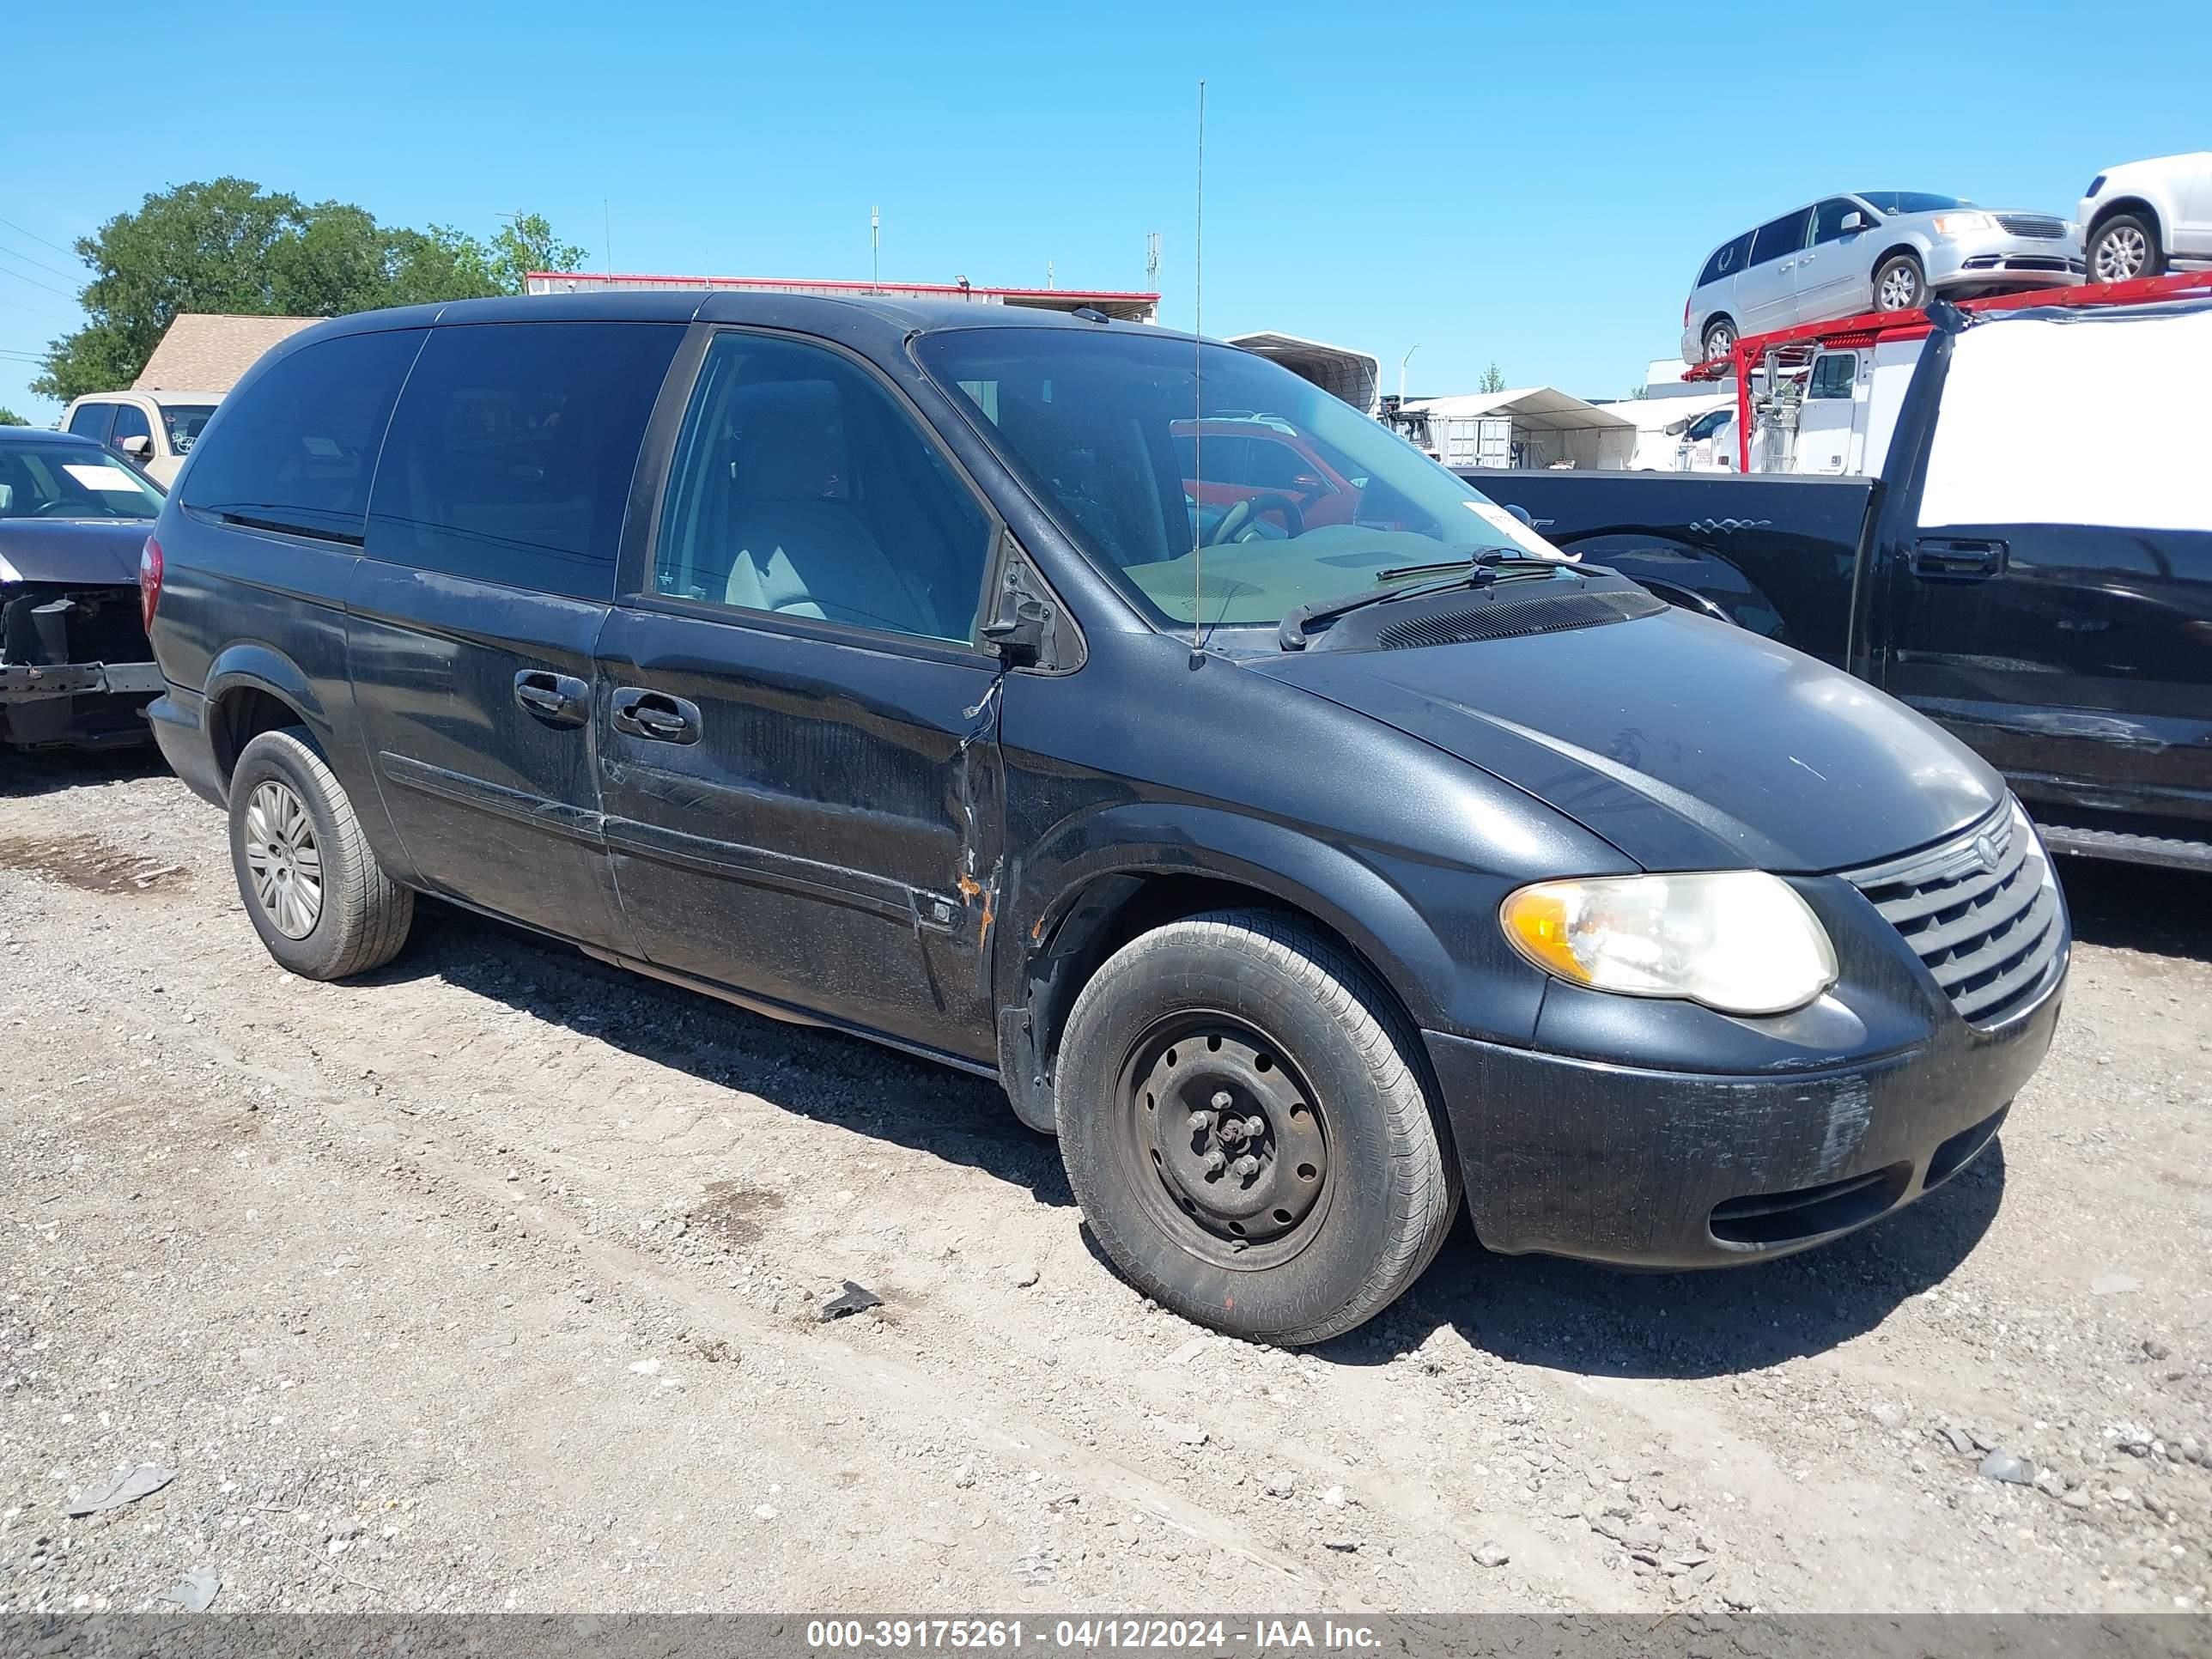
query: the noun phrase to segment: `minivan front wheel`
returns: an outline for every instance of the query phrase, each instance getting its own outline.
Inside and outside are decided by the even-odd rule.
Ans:
[[[1899,253],[1883,262],[1875,273],[1872,283],[1875,309],[1881,311],[1900,311],[1917,308],[1927,301],[1925,270],[1917,258],[1910,253]]]
[[[391,961],[405,942],[413,915],[413,892],[390,879],[377,863],[349,800],[305,727],[263,732],[246,745],[234,769],[229,793],[229,828],[234,868],[247,915],[266,948],[283,967],[308,978],[330,981],[368,971]]]
[[[1296,921],[1264,911],[1233,909],[1178,921],[1140,936],[1109,957],[1085,988],[1072,1011],[1056,1066],[1059,1135],[1070,1182],[1100,1249],[1136,1288],[1184,1316],[1243,1339],[1294,1346],[1324,1340],[1364,1322],[1403,1292],[1434,1258],[1458,1206],[1458,1176],[1423,1080],[1417,1039],[1372,978],[1339,947]]]

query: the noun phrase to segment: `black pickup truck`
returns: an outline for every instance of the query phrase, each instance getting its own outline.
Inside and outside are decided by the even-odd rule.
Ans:
[[[2058,850],[2212,872],[2212,473],[2177,459],[2212,450],[2212,423],[2191,409],[2212,365],[2212,303],[2199,301],[2101,314],[2027,312],[1975,322],[1942,305],[1900,408],[1880,477],[1628,472],[1480,471],[1468,477],[1560,546],[1630,575],[1673,603],[1724,618],[1843,666],[1946,726],[2001,769]],[[2051,401],[2031,409],[2019,388],[2048,384]],[[2039,323],[2042,332],[1998,335]]]

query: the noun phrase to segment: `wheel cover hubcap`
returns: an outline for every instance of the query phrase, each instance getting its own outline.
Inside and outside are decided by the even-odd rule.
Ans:
[[[1274,1265],[1305,1248],[1328,1208],[1330,1141],[1326,1121],[1312,1091],[1273,1041],[1247,1023],[1228,1015],[1202,1014],[1158,1024],[1132,1051],[1120,1091],[1124,1148],[1136,1189],[1147,1211],[1183,1249],[1218,1265],[1252,1269]]]
[[[2140,232],[2130,226],[2107,233],[2100,242],[2096,261],[2098,278],[2104,281],[2119,281],[2134,277],[2143,267],[2148,252],[2147,240]]]
[[[310,817],[298,794],[280,781],[267,780],[256,786],[249,797],[243,824],[244,854],[257,902],[273,926],[288,938],[304,939],[313,932],[320,916],[324,896],[319,852]]]

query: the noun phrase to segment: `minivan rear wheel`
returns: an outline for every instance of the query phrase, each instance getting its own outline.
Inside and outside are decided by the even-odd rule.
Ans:
[[[311,979],[332,980],[365,972],[388,963],[404,945],[413,915],[413,891],[392,881],[378,865],[345,792],[304,726],[262,732],[246,745],[234,769],[229,792],[230,841],[234,872],[248,916],[270,953],[287,969]]]
[[[1726,358],[1733,352],[1738,337],[1734,325],[1724,318],[1710,323],[1703,335],[1703,347],[1705,361],[1710,362]]]
[[[1152,1299],[1186,1317],[1246,1340],[1289,1345],[1320,1342],[1364,1322],[1405,1291],[1435,1257],[1458,1207],[1459,1176],[1423,1078],[1418,1040],[1373,979],[1340,948],[1293,919],[1260,910],[1226,910],[1173,923],[1142,935],[1110,957],[1084,988],[1071,1012],[1056,1068],[1059,1137],[1070,1182],[1099,1246],[1123,1276]]]

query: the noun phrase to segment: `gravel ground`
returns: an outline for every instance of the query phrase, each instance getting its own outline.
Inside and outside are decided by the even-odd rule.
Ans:
[[[318,987],[276,969],[240,914],[218,818],[150,759],[0,761],[0,1610],[155,1607],[192,1572],[211,1572],[218,1610],[1129,1610],[2203,1609],[2212,1540],[2212,881],[2069,864],[2081,945],[2058,1042],[1990,1156],[1929,1202],[1822,1252],[1727,1274],[1637,1276],[1482,1253],[1463,1227],[1413,1293],[1362,1332],[1300,1357],[1225,1342],[1141,1303],[1087,1248],[1052,1145],[1020,1129],[994,1089],[845,1039],[769,1023],[429,906],[405,955],[365,983]],[[70,1518],[116,1473],[147,1464],[174,1477],[150,1496]],[[850,1279],[884,1305],[829,1324],[816,1309]]]

